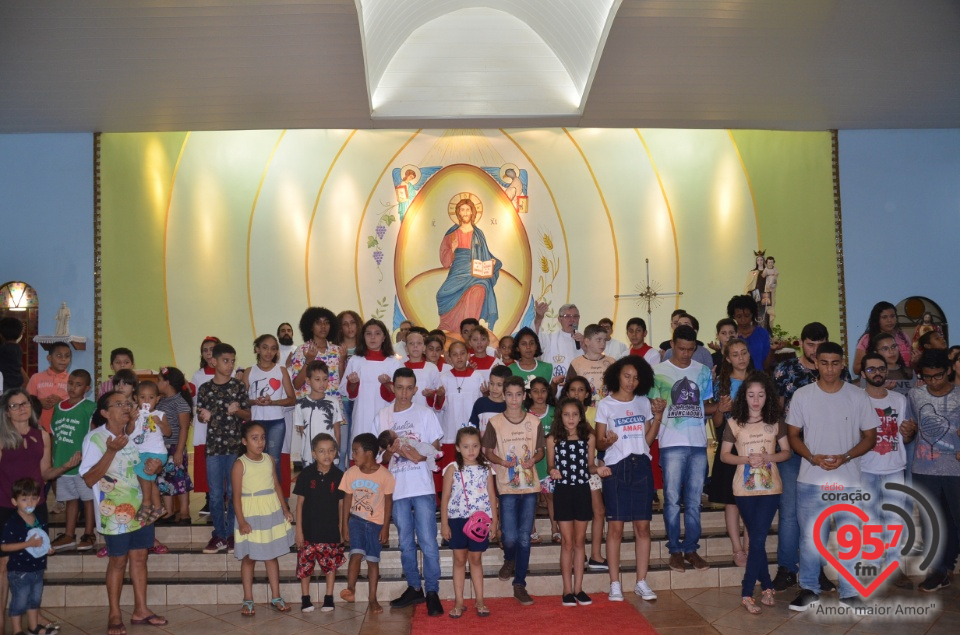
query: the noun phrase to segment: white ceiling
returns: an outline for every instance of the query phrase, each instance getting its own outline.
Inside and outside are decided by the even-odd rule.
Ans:
[[[581,113],[549,116],[516,116],[503,109],[503,99],[488,100],[489,110],[450,120],[414,107],[386,120],[371,117],[368,77],[387,78],[391,62],[417,29],[464,9],[464,0],[363,0],[365,17],[370,3],[405,16],[379,25],[386,45],[371,59],[371,31],[362,36],[356,0],[93,0],[79,4],[8,0],[0,3],[0,132],[202,130],[206,129],[575,126],[812,129],[960,127],[960,3],[951,0],[622,0],[604,44],[590,84],[589,48],[564,29],[580,18],[571,11],[602,0],[557,0],[529,15],[533,0],[486,0],[470,4],[510,15],[509,24],[526,23],[566,73],[575,89],[589,89]],[[472,28],[460,40],[480,37]],[[371,71],[364,65],[364,42]]]

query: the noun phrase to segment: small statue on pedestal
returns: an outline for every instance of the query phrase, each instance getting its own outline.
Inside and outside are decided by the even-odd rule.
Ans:
[[[71,313],[65,301],[61,305],[55,317],[57,324],[55,334],[57,336],[69,336],[69,324]]]

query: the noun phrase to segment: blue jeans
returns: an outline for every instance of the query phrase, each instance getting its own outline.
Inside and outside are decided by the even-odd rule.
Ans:
[[[44,570],[30,572],[18,571],[7,571],[7,577],[10,593],[9,616],[22,616],[29,610],[40,609],[43,586],[43,580]]]
[[[286,428],[285,419],[280,419],[259,421],[264,427],[266,435],[266,446],[265,451],[273,458],[275,466],[277,481],[281,482],[281,455],[285,436]]]
[[[890,543],[893,537],[893,531],[887,531],[886,527],[890,525],[902,525],[904,520],[896,513],[882,510],[882,504],[892,504],[910,513],[906,494],[884,488],[884,483],[904,484],[905,473],[901,471],[893,474],[881,475],[861,472],[861,489],[871,495],[870,501],[862,501],[862,508],[870,517],[869,524],[875,524],[885,526],[882,535],[884,544]],[[885,568],[889,563],[901,561],[901,545],[886,549],[885,558],[876,562],[881,565],[881,569]],[[902,541],[905,534],[901,534]]]
[[[773,519],[778,510],[780,495],[736,496],[737,506],[749,536],[749,548],[748,557],[742,582],[742,597],[752,597],[755,585],[759,581],[763,590],[774,588],[769,573],[766,549],[766,539]]]
[[[341,444],[339,450],[339,466],[341,470],[345,472],[348,468],[351,457],[352,447],[351,431],[352,425],[352,415],[354,402],[343,397],[342,404],[342,408],[344,421],[340,428],[341,434]]]
[[[505,561],[511,561],[515,563],[515,575],[513,585],[525,586],[525,579],[529,568],[530,552],[531,546],[530,535],[533,530],[537,500],[537,492],[527,494],[503,494],[499,496],[500,508],[500,518]]]
[[[402,568],[408,585],[416,589],[422,588],[417,555],[418,544],[423,556],[423,575],[426,592],[439,592],[440,564],[439,547],[437,542],[436,497],[433,493],[393,501],[392,518],[398,529]]]
[[[799,567],[800,528],[797,513],[797,481],[802,459],[798,454],[793,454],[788,460],[777,464],[782,482],[782,492],[779,503],[778,548],[777,555],[778,565],[793,573],[798,573]]]
[[[209,506],[210,514],[214,527],[213,535],[224,540],[233,535],[235,517],[232,496],[231,472],[234,464],[238,457],[232,454],[226,455],[206,455],[207,476],[209,491]]]
[[[668,540],[669,553],[690,553],[698,551],[701,532],[700,508],[707,462],[706,448],[698,447],[679,446],[679,447],[660,448],[660,462],[663,474],[664,492],[664,519]],[[680,507],[681,495],[684,506],[684,541],[680,541]]]
[[[823,492],[819,485],[797,482],[797,514],[802,520],[800,550],[799,584],[801,588],[812,591],[819,594],[821,590],[819,580],[823,559],[815,546],[814,535],[815,522],[822,511],[835,504],[835,501],[823,501],[822,496]],[[859,527],[861,521],[851,513],[834,513],[831,517],[838,528],[848,524]],[[842,599],[859,595],[842,574],[839,579],[839,595]],[[823,545],[829,540],[830,520],[828,519],[821,528]],[[838,560],[852,574],[855,560]],[[857,489],[849,486],[845,491],[853,492]]]
[[[913,474],[914,486],[928,498],[935,511],[939,508],[941,521],[940,526],[941,534],[937,557],[928,571],[929,574],[946,574],[955,568],[960,549],[960,476],[934,476],[922,474]],[[927,522],[922,528],[924,546],[932,545],[931,528]],[[954,460],[947,456],[944,460]]]

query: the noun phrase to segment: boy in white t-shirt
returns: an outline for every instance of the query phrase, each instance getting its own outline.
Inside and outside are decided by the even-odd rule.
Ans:
[[[378,412],[376,420],[378,432],[392,431],[399,437],[385,452],[383,457],[395,479],[392,519],[398,530],[402,566],[408,586],[401,596],[390,602],[392,608],[402,608],[426,601],[429,616],[441,615],[443,610],[439,597],[440,562],[436,520],[437,500],[433,473],[429,471],[425,458],[410,444],[401,443],[401,439],[430,444],[439,450],[443,432],[435,412],[412,401],[417,389],[416,376],[413,370],[405,367],[395,370],[393,376],[394,402]],[[422,579],[417,554],[418,545],[423,557],[423,574]]]
[[[320,433],[327,433],[334,437],[339,450],[341,442],[341,426],[344,421],[340,398],[331,397],[326,393],[329,381],[329,368],[323,360],[314,360],[308,364],[304,370],[310,389],[309,395],[299,398],[294,407],[294,429],[303,437],[301,445],[303,467],[313,464],[313,456],[311,451],[313,438]],[[339,462],[338,457],[333,463]]]

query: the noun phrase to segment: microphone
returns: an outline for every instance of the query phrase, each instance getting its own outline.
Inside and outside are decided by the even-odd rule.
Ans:
[[[581,348],[581,342],[575,339],[575,346],[576,350],[580,350]],[[579,324],[575,322],[574,327],[574,333],[575,335],[578,330]]]

